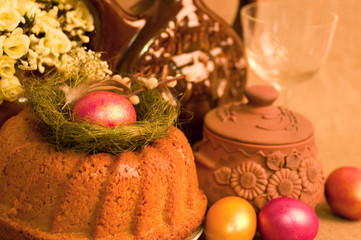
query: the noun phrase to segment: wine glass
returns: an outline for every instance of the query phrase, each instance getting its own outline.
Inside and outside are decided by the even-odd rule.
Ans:
[[[249,65],[255,72],[259,76],[266,81],[270,81],[281,94],[281,102],[286,107],[291,88],[295,85],[311,78],[317,73],[325,61],[330,48],[336,25],[338,19],[337,15],[329,11],[324,10],[294,3],[270,2],[252,3],[245,6],[241,9],[241,17],[243,32],[243,37],[246,56]]]

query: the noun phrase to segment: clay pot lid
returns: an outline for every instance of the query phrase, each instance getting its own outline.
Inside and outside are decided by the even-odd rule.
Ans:
[[[248,103],[237,102],[225,105],[214,109],[207,113],[205,117],[205,127],[215,134],[228,139],[244,143],[268,145],[282,145],[300,142],[313,136],[314,131],[312,123],[307,119],[299,114],[291,111],[285,107],[272,105],[279,95],[277,90],[271,86],[267,85],[255,85],[245,89],[245,95],[248,99]]]

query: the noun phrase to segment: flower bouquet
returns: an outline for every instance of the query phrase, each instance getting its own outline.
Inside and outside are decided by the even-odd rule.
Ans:
[[[89,42],[89,35],[94,29],[94,18],[84,2],[75,0],[0,0],[0,105],[4,100],[12,102],[21,99],[24,90],[20,76],[27,72],[36,72],[42,74],[47,73],[50,69],[59,67],[71,50]]]

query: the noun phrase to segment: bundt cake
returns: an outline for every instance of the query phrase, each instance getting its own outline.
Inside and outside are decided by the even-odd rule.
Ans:
[[[30,109],[26,109],[6,122],[0,131],[0,240],[41,239],[47,240],[58,239],[78,240],[83,239],[183,239],[192,234],[202,222],[206,207],[206,197],[199,188],[193,154],[186,138],[180,130],[175,127],[170,128],[166,137],[155,141],[140,150],[114,155],[106,153],[89,154],[72,151],[59,151],[44,139],[34,121],[34,115]]]

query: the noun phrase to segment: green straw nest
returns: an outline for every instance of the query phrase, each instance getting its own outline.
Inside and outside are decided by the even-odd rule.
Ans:
[[[65,95],[61,89],[61,85],[66,82],[61,74],[53,74],[41,79],[31,79],[31,83],[27,85],[27,98],[32,108],[36,115],[44,137],[59,150],[73,150],[92,154],[102,152],[117,154],[138,149],[143,147],[155,140],[166,136],[169,128],[176,123],[180,111],[179,106],[173,106],[163,99],[156,89],[142,92],[138,95],[140,102],[135,108],[137,113],[137,123],[130,125],[122,125],[118,127],[110,128],[86,123],[72,122],[71,106],[65,106]],[[76,79],[76,81],[81,81],[81,79]],[[138,85],[138,88],[142,87]]]

